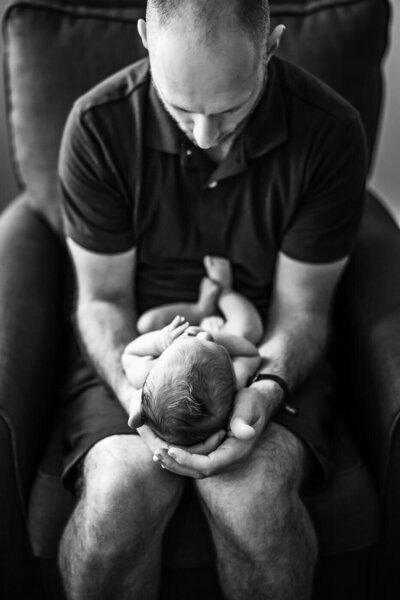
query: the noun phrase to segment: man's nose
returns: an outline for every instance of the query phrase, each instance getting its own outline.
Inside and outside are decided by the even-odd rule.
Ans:
[[[194,122],[193,135],[197,145],[203,149],[207,149],[217,144],[219,133],[219,127],[217,122],[215,118],[199,114],[194,117]]]

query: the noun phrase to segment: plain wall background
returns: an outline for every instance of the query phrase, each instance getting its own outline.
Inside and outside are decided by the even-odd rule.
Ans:
[[[376,191],[379,196],[395,214],[400,225],[400,0],[391,0],[392,13],[391,42],[386,59],[385,67],[386,97],[383,107],[381,129],[378,143],[375,163],[370,182],[370,186]]]
[[[386,86],[386,96],[383,108],[383,119],[376,154],[375,164],[370,182],[371,186],[395,214],[400,224],[400,0],[391,0],[392,10],[391,43],[387,54],[385,66]],[[5,120],[4,78],[0,76],[0,210],[16,195],[17,189],[12,172],[10,163]],[[2,15],[8,0],[0,0],[0,16]],[[0,54],[1,64],[3,61],[3,45],[1,40]]]
[[[3,75],[1,72],[0,81],[0,210],[16,195],[17,189],[12,172],[10,163],[5,118],[5,109],[4,86]],[[0,16],[2,17],[4,12],[4,8],[7,4],[7,0],[1,0],[0,5]],[[1,64],[3,64],[3,42],[1,38],[0,53]]]

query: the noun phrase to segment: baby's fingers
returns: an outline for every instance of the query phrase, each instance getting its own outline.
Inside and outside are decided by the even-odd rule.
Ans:
[[[184,321],[184,317],[178,315],[174,317],[174,318],[171,322],[167,327],[168,330],[171,331],[173,330]]]
[[[184,333],[189,326],[189,323],[186,321],[177,327],[172,331],[170,333],[172,340],[174,340]]]

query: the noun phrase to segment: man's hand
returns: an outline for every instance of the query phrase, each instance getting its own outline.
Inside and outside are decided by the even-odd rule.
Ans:
[[[199,447],[195,446],[186,449],[166,444],[156,446],[160,440],[155,437],[151,440],[153,455],[153,459],[163,467],[177,474],[198,479],[213,476],[231,468],[249,456],[265,428],[277,405],[276,385],[269,388],[271,396],[267,395],[265,387],[262,394],[255,388],[244,388],[236,394],[234,410],[231,418],[227,435],[216,448],[210,451],[208,447],[209,439],[203,445],[208,452],[199,452]]]
[[[153,454],[153,461],[160,463],[161,468],[166,468],[165,465],[160,462],[158,458],[159,452],[168,452],[169,448],[172,447],[169,443],[156,435],[148,425],[143,425],[137,429],[142,439],[149,448]],[[195,451],[199,455],[207,455],[214,451],[218,447],[225,436],[225,431],[221,430],[216,432],[206,440],[204,442],[191,447],[191,451]],[[182,472],[177,474],[185,475],[187,474]]]

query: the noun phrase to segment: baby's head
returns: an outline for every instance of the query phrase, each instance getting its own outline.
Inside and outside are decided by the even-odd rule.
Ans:
[[[225,427],[231,410],[236,386],[236,381],[231,359],[227,350],[214,342],[197,337],[181,337],[171,344],[162,355],[149,373],[143,386],[142,397],[142,423],[147,423],[160,437],[173,444],[189,446],[202,441],[218,430]]]

